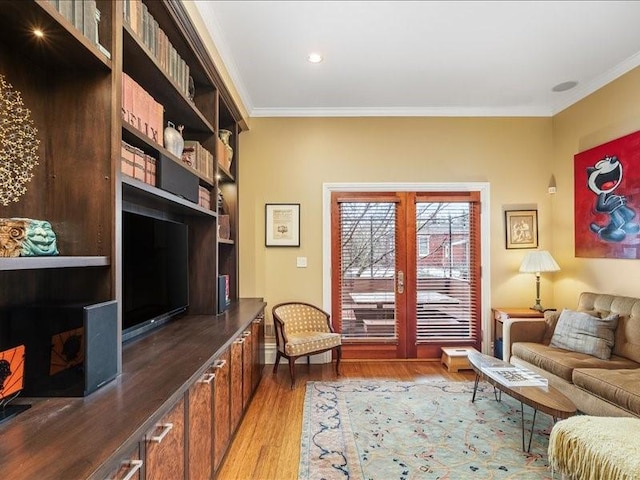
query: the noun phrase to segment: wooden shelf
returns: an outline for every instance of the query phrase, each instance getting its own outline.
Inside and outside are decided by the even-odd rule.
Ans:
[[[95,44],[59,13],[49,2],[42,0],[38,2],[28,2],[9,0],[0,0],[0,41],[14,51],[19,51],[38,65],[61,70],[71,69],[86,70],[97,69],[108,71],[112,69],[112,61],[102,53]],[[33,33],[34,27],[42,30],[45,36],[41,39],[36,38]]]
[[[174,213],[180,215],[192,216],[217,217],[217,213],[211,210],[206,209],[194,203],[168,192],[130,177],[122,175],[123,210],[134,211],[140,210],[134,207],[150,208],[157,211]]]
[[[198,132],[213,134],[214,127],[188,98],[180,90],[177,86],[160,67],[158,63],[146,46],[141,42],[129,26],[124,25],[123,46],[124,51],[123,62],[123,70],[138,83],[158,102],[162,104],[165,110],[164,121],[171,121],[177,125],[184,125],[186,131],[193,134]]]
[[[110,262],[109,257],[103,256],[45,256],[41,257],[28,257],[6,258],[0,259],[0,271],[20,270],[41,269],[73,268],[109,266]]]
[[[201,172],[187,165],[165,148],[152,140],[127,123],[123,122],[122,125],[122,139],[129,144],[141,149],[157,158],[160,153],[169,158],[186,170],[200,178],[208,187],[213,187],[214,183],[214,180],[206,176]]]
[[[234,176],[225,168],[222,165],[218,164],[218,172],[220,176],[220,180],[226,182],[235,182]]]

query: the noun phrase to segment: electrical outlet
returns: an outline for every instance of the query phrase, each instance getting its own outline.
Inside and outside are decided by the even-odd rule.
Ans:
[[[297,257],[296,264],[297,267],[300,268],[306,268],[307,266],[307,257]]]

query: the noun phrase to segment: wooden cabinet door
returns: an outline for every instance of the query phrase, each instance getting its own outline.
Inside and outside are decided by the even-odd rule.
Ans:
[[[109,480],[142,480],[143,478],[142,472],[143,462],[141,459],[139,446],[136,446],[132,451],[121,463],[119,468],[106,477]]]
[[[247,406],[252,393],[253,348],[253,339],[252,332],[250,329],[243,332],[244,343],[242,345],[243,367],[243,384],[242,388],[243,392],[243,411]]]
[[[253,353],[252,356],[253,361],[252,370],[252,389],[255,391],[259,384],[263,373],[264,363],[264,317],[261,313],[251,324]]]
[[[232,343],[231,348],[230,375],[230,389],[231,429],[232,435],[236,430],[242,417],[243,407],[243,348],[244,338],[238,338]]]
[[[179,480],[185,478],[184,412],[185,402],[182,398],[158,423],[156,427],[145,436],[146,454],[146,480]]]
[[[213,461],[212,439],[213,429],[213,381],[216,373],[209,371],[190,388],[188,393],[188,464],[189,480],[209,480],[214,472],[212,467]]]
[[[213,437],[214,471],[217,471],[224,456],[227,450],[230,438],[230,352],[227,350],[217,361],[215,367],[214,392],[214,406]]]

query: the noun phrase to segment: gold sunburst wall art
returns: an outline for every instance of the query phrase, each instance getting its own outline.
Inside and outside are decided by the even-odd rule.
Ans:
[[[27,190],[27,185],[33,177],[33,170],[38,164],[38,147],[40,142],[37,137],[38,131],[31,117],[31,111],[24,105],[21,94],[0,73],[0,205],[7,206],[12,202],[18,202]]]

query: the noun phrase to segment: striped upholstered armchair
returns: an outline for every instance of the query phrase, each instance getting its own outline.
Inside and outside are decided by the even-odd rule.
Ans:
[[[276,335],[276,342],[277,350],[273,373],[276,373],[281,357],[288,358],[291,381],[291,388],[295,386],[295,362],[299,357],[307,356],[307,363],[310,364],[310,356],[335,349],[336,353],[336,374],[339,375],[339,366],[341,358],[341,334],[333,332],[330,322],[330,314],[310,304],[302,302],[289,302],[279,304],[273,307],[272,311]]]

